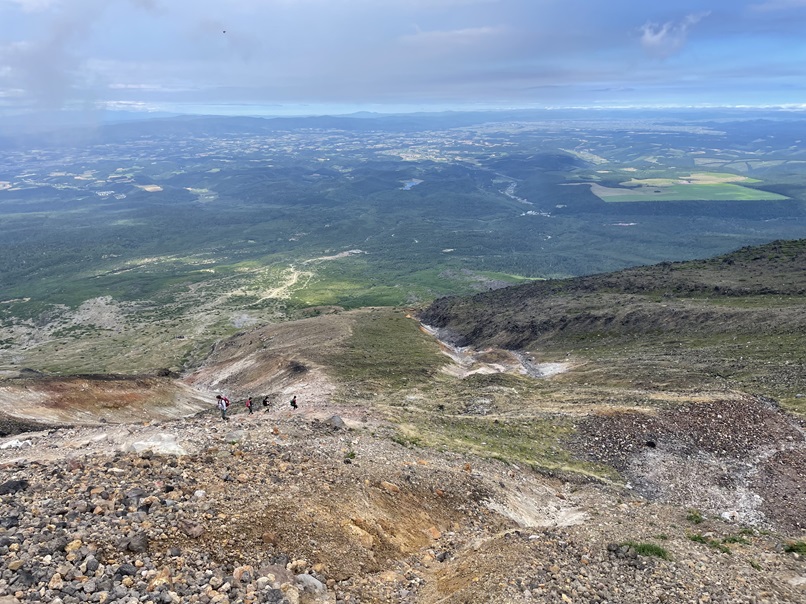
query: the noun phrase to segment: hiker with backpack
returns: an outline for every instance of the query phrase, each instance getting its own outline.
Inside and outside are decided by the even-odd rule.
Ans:
[[[252,397],[250,396],[245,400],[245,405],[250,415],[253,413],[253,404]]]
[[[292,399],[291,399],[289,403],[292,408],[296,410],[298,407],[297,402],[297,398],[295,394]]]
[[[217,402],[217,407],[221,412],[222,421],[223,420],[227,421],[228,419],[226,415],[228,409],[230,405],[230,402],[228,398],[220,394],[216,396]]]

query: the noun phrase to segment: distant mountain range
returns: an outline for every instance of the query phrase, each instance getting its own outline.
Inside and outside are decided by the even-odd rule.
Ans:
[[[0,148],[14,148],[28,146],[63,146],[82,145],[88,142],[117,142],[152,136],[216,136],[239,133],[249,134],[310,129],[355,132],[416,132],[466,127],[488,123],[525,122],[563,122],[567,120],[609,123],[622,120],[663,120],[667,122],[717,124],[736,120],[748,123],[747,135],[751,141],[759,134],[766,135],[778,128],[773,122],[780,122],[781,132],[792,133],[793,123],[802,124],[802,113],[782,110],[718,108],[708,109],[594,109],[562,108],[558,109],[523,109],[492,111],[454,111],[389,114],[362,112],[344,115],[270,116],[266,117],[178,114],[163,112],[80,111],[0,117]],[[760,132],[752,126],[752,122],[759,122]]]

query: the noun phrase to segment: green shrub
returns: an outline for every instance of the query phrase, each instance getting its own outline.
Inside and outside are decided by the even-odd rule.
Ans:
[[[637,554],[644,556],[652,556],[667,560],[671,560],[671,557],[668,551],[664,548],[658,545],[651,543],[639,543],[631,541],[627,541],[621,545],[631,547],[636,551]]]
[[[702,523],[705,519],[702,515],[698,510],[692,509],[687,513],[686,519],[690,522],[694,524],[698,524]]]
[[[699,543],[701,543],[724,553],[731,554],[731,550],[723,543],[706,537],[700,534],[692,534],[688,535],[689,540]]]
[[[791,542],[786,545],[784,549],[786,552],[795,553],[806,555],[806,542],[802,541],[797,541],[795,542]]]

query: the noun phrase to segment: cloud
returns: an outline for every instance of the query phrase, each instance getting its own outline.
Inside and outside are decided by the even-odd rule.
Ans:
[[[479,44],[494,37],[498,37],[504,33],[504,27],[488,27],[481,27],[436,31],[421,31],[401,37],[401,41],[406,44],[422,48],[446,49],[467,47]]]
[[[50,8],[59,4],[60,0],[6,0],[6,2],[17,5],[25,12],[39,12],[48,10]]]
[[[802,8],[806,8],[806,0],[767,0],[759,4],[750,5],[754,11],[768,12],[795,9]]]
[[[109,90],[127,90],[150,91],[162,91],[166,90],[165,86],[153,84],[136,84],[118,83],[114,83],[109,85]]]
[[[52,8],[58,8],[65,5],[65,0],[0,0],[0,4],[5,3],[19,6],[25,12],[45,12]],[[127,0],[133,4],[141,8],[152,10],[157,8],[157,0]],[[69,6],[77,5],[82,3],[73,0],[66,0],[66,2],[71,3]]]
[[[113,2],[99,0],[10,0],[25,12],[36,12],[41,25],[37,36],[21,42],[15,42],[0,48],[0,59],[8,66],[7,73],[1,75],[7,84],[25,90],[25,96],[36,107],[48,109],[58,109],[75,100],[86,102],[93,96],[92,87],[94,77],[86,68],[86,48],[92,32]],[[156,7],[154,0],[119,0],[117,4],[127,4],[150,10]]]
[[[651,55],[661,58],[666,58],[680,51],[686,43],[689,29],[711,13],[709,12],[688,15],[679,22],[667,22],[663,24],[648,22],[641,27],[641,43],[644,49]]]
[[[36,41],[16,43],[9,46],[4,53],[4,58],[10,68],[9,79],[25,88],[34,101],[40,106],[59,107],[70,94],[71,86],[78,71],[80,60],[75,52],[76,44],[86,35],[88,27],[81,19],[60,21],[52,26],[45,37]]]
[[[153,108],[147,103],[139,101],[106,101],[101,104],[105,109],[123,111],[146,112],[152,112]]]
[[[806,43],[802,37],[804,0],[683,0],[670,8],[672,16],[646,12],[646,3],[639,0],[596,2],[585,0],[226,0],[0,0],[0,94],[3,106],[71,107],[95,103],[149,103],[155,106],[225,104],[381,103],[554,103],[639,102],[667,102],[687,95],[736,98],[775,98],[782,102],[803,99],[802,59]],[[723,75],[732,66],[744,73],[739,79]],[[674,58],[659,69],[657,59]],[[696,53],[682,52],[696,41]],[[713,14],[700,12],[704,6],[714,7]]]

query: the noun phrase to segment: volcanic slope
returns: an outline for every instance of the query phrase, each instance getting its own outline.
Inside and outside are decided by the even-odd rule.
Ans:
[[[806,383],[806,340],[802,337],[806,323],[806,239],[746,248],[708,260],[662,264],[573,279],[542,281],[462,298],[440,298],[420,314],[420,318],[457,346],[491,346],[530,351],[545,359],[563,359],[572,355],[593,383],[632,386],[725,389],[736,388],[774,398],[793,411],[806,412]]]
[[[576,279],[528,284],[466,298],[440,299],[420,314],[421,320],[454,346],[501,346],[543,365],[563,363],[573,369],[548,381],[537,409],[554,409],[573,424],[565,445],[573,451],[571,457],[616,468],[619,476],[645,497],[703,509],[752,523],[764,518],[795,532],[803,532],[806,509],[803,498],[784,491],[806,487],[806,452],[803,445],[803,416],[806,411],[806,344],[802,336],[806,327],[806,239],[744,249],[712,260],[659,265]]]
[[[99,413],[95,422],[6,437],[0,444],[0,595],[26,601],[104,602],[409,602],[413,603],[606,602],[803,602],[806,598],[806,501],[806,428],[798,412],[802,381],[803,274],[788,264],[803,266],[803,242],[780,242],[717,259],[509,289],[465,300],[442,300],[422,311],[426,330],[409,310],[373,309],[325,314],[300,321],[256,328],[221,342],[194,372],[177,379],[171,392],[196,405],[207,396],[209,410],[177,420],[165,414],[136,422]],[[528,315],[508,310],[506,296],[530,309],[529,322],[547,315],[574,325],[517,341],[517,323]],[[618,314],[632,303],[638,323],[586,330],[581,319],[586,299],[591,315]],[[226,393],[234,404],[226,422],[212,408],[214,393]],[[641,329],[674,318],[674,330]],[[735,295],[714,296],[713,286],[735,287]],[[249,415],[242,401],[252,395],[257,411]],[[700,275],[669,281],[665,275]],[[628,281],[631,288],[600,285]],[[498,331],[487,326],[500,315]],[[297,394],[299,410],[287,405]],[[11,386],[31,388],[19,378]]]

